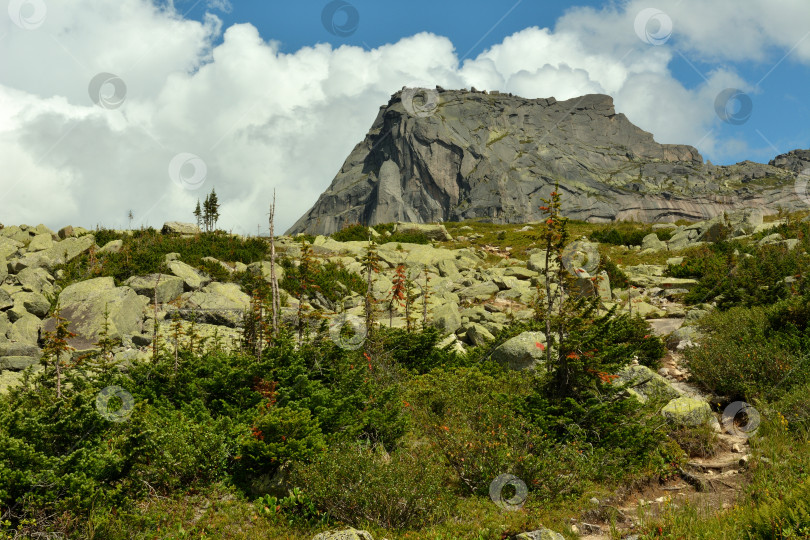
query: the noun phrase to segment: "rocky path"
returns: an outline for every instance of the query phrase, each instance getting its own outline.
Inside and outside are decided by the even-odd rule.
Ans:
[[[572,530],[579,533],[583,539],[593,540],[618,538],[631,539],[638,537],[637,529],[644,523],[661,515],[665,512],[683,506],[687,501],[707,514],[712,514],[732,506],[741,489],[748,482],[746,466],[750,452],[747,436],[731,433],[732,429],[725,429],[719,424],[721,414],[715,413],[718,423],[713,426],[717,436],[716,454],[706,457],[692,457],[680,474],[661,484],[650,485],[600,500],[592,499],[594,506],[576,519],[572,518]],[[659,373],[667,379],[673,387],[687,396],[708,400],[706,395],[689,382],[689,373],[682,362],[683,358],[679,352],[670,351],[664,359]],[[679,325],[676,318],[665,324],[652,324],[654,331],[663,336]],[[611,531],[611,515],[615,529],[615,535]]]

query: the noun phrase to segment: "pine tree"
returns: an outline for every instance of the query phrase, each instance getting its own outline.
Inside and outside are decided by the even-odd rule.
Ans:
[[[373,294],[373,275],[380,272],[379,258],[375,242],[371,240],[368,247],[362,262],[366,276],[367,287],[365,297],[365,320],[367,336],[371,336],[373,329],[375,318],[375,308],[376,300]]]
[[[405,273],[405,268],[404,264],[399,264],[396,269],[394,278],[392,283],[391,296],[388,308],[389,308],[389,327],[392,327],[393,313],[394,305],[396,304],[402,307],[406,307],[406,320],[408,316],[407,309],[407,277]]]
[[[316,263],[314,259],[314,252],[304,237],[301,246],[301,255],[299,260],[298,271],[299,284],[298,299],[299,303],[297,316],[298,320],[298,339],[299,345],[302,344],[304,327],[306,326],[308,332],[308,324],[306,323],[303,305],[310,290],[314,290],[318,288],[314,281],[314,275],[317,270]]]
[[[61,316],[59,307],[52,316],[55,321],[55,330],[46,332],[44,337],[43,360],[53,359],[53,365],[55,369],[57,396],[58,400],[62,398],[62,368],[71,366],[63,365],[63,356],[75,349],[69,345],[67,340],[77,335],[68,330],[69,322]]]
[[[196,206],[196,207],[193,213],[196,219],[196,221],[198,228],[202,228],[202,212],[199,199],[198,200]]]
[[[217,222],[220,216],[219,211],[220,204],[218,203],[218,199],[214,188],[213,187],[209,198],[210,210],[209,214],[210,220],[210,230],[215,230]]]
[[[105,304],[104,319],[98,340],[94,345],[99,349],[91,355],[89,362],[90,368],[99,373],[103,378],[107,378],[115,365],[113,349],[118,341],[110,337],[110,330],[108,305]]]
[[[181,318],[178,310],[172,314],[171,333],[174,345],[174,373],[177,374],[179,367],[179,360],[180,338],[185,335]]]

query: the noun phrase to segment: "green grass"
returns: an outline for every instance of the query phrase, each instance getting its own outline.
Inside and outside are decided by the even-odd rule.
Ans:
[[[153,228],[134,231],[132,235],[121,235],[113,231],[101,230],[95,232],[97,244],[102,245],[110,240],[119,239],[123,240],[123,248],[117,253],[91,254],[85,253],[58,268],[64,272],[64,277],[57,282],[62,288],[74,282],[86,279],[109,276],[113,277],[118,285],[131,276],[147,274],[165,271],[165,255],[173,252],[178,253],[181,261],[223,280],[230,280],[230,274],[219,266],[202,260],[205,257],[213,257],[226,262],[241,262],[247,264],[267,258],[269,247],[266,241],[256,238],[242,238],[219,232],[210,232],[187,238],[173,235],[165,235]]]

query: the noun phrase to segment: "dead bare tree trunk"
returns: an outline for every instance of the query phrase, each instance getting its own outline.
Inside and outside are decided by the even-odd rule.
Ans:
[[[280,310],[280,302],[278,284],[275,268],[275,264],[276,254],[275,250],[274,227],[275,199],[275,189],[273,195],[273,201],[270,208],[269,219],[270,248],[271,252],[270,263],[271,285],[271,300],[272,320],[273,336],[276,337],[278,330],[278,317]]]

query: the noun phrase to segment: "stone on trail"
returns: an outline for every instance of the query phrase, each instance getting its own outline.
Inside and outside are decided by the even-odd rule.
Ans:
[[[678,424],[690,426],[697,426],[709,422],[713,415],[709,404],[704,400],[686,396],[682,396],[674,399],[665,405],[661,411],[662,415],[669,420]]]
[[[373,536],[365,530],[358,530],[351,527],[345,530],[324,532],[316,535],[312,540],[374,540]]]
[[[565,540],[565,537],[561,534],[549,529],[545,528],[516,535],[516,540]]]
[[[630,382],[633,388],[628,389],[628,393],[637,397],[639,401],[644,402],[651,398],[659,397],[665,399],[673,399],[682,395],[675,388],[670,385],[668,381],[648,367],[641,365],[630,365],[618,372],[618,382],[622,383],[626,383]]]

